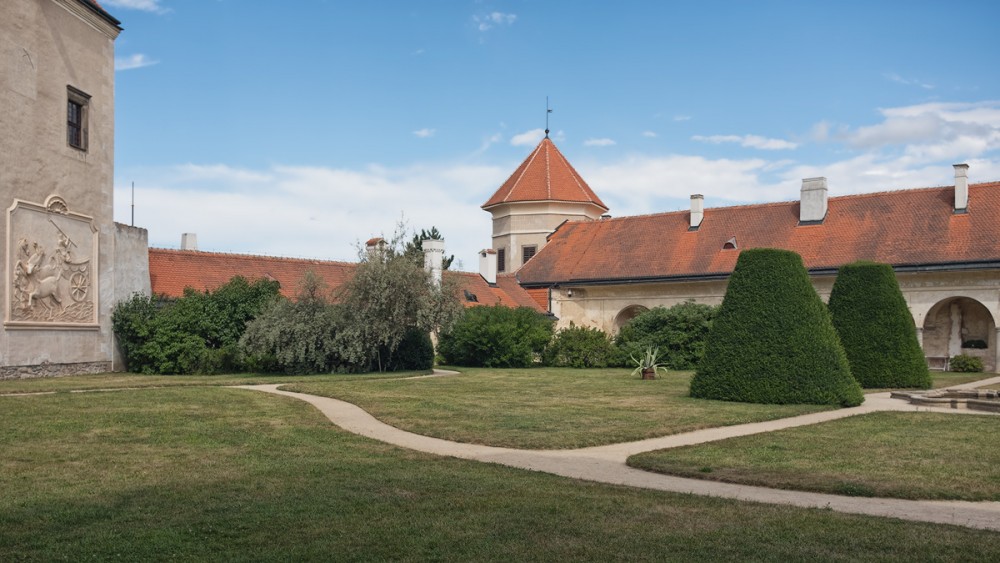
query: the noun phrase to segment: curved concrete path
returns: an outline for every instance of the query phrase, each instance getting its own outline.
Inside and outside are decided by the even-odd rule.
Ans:
[[[677,477],[643,471],[626,466],[626,458],[637,453],[694,444],[812,424],[878,411],[931,412],[946,412],[954,414],[985,414],[951,409],[919,407],[889,397],[888,393],[869,394],[862,406],[804,415],[772,421],[716,428],[632,442],[569,450],[524,450],[454,442],[407,432],[381,422],[356,405],[336,399],[280,390],[278,384],[235,387],[293,397],[312,404],[336,425],[350,432],[394,445],[427,453],[492,463],[590,481],[674,492],[811,508],[825,508],[840,512],[888,517],[1000,531],[1000,502],[928,501],[843,496],[733,484]],[[974,387],[1000,382],[1000,376],[966,385]]]

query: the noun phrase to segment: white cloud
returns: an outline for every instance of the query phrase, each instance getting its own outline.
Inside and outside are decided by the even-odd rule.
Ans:
[[[672,119],[676,122],[688,121],[692,119],[692,116],[686,115],[675,115]]]
[[[896,73],[888,72],[883,74],[883,77],[888,80],[894,82],[905,85],[914,85],[927,90],[934,89],[934,85],[933,85],[916,80],[905,78]]]
[[[416,130],[411,133],[420,138],[428,138],[434,136],[436,130],[429,128],[421,128],[423,129]]]
[[[473,20],[479,31],[486,31],[496,26],[507,25],[511,25],[515,22],[517,18],[516,14],[509,14],[495,11],[488,14],[473,16]]]
[[[121,71],[141,68],[157,64],[159,61],[149,59],[145,54],[135,54],[125,57],[115,57],[114,65],[116,71]]]
[[[515,135],[511,139],[510,144],[514,146],[531,146],[540,142],[545,137],[545,130],[538,128],[540,129],[534,129]]]
[[[650,131],[644,131],[641,133],[643,137],[651,138],[655,138],[658,136],[656,132]]]
[[[613,139],[607,138],[592,138],[584,141],[584,146],[593,147],[600,147],[613,146],[617,144]]]
[[[164,13],[168,10],[160,5],[160,0],[101,0],[101,4],[106,7],[115,8],[131,9],[155,13]]]
[[[797,148],[799,145],[796,143],[780,139],[767,138],[755,135],[714,135],[710,136],[694,135],[691,140],[715,144],[730,143],[737,143],[744,147],[754,148],[764,150],[788,150]]]

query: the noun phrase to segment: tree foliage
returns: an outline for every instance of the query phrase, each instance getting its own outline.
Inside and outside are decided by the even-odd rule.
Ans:
[[[932,381],[924,355],[917,338],[915,325],[891,266],[870,262],[857,262],[840,267],[828,304],[833,322],[847,355],[852,373],[863,388],[931,388]]]
[[[623,352],[622,356],[626,359],[631,355],[638,356],[650,347],[658,349],[662,356],[662,363],[672,370],[688,370],[695,369],[703,357],[706,339],[714,319],[718,312],[718,307],[688,301],[668,308],[658,307],[643,312],[622,327],[616,338],[616,343]]]
[[[477,306],[466,309],[451,330],[441,334],[438,349],[446,363],[461,366],[508,367],[528,367],[534,364],[552,337],[553,320],[528,307],[510,308],[500,305],[490,306]]]
[[[422,266],[405,255],[400,230],[392,241],[373,250],[361,253],[360,260],[353,277],[345,286],[338,301],[343,305],[344,323],[338,335],[338,344],[345,360],[359,366],[367,366],[384,372],[393,363],[393,356],[409,329],[418,329],[427,333],[448,329],[462,311],[454,287],[445,279],[439,288],[435,286]]]
[[[729,282],[725,297],[708,336],[704,357],[691,383],[691,397],[761,403],[797,403],[851,406],[860,404],[864,398],[860,387],[851,375],[846,355],[831,321],[829,313],[812,286],[801,259],[795,252],[772,249],[749,249],[741,253]]]
[[[339,308],[331,303],[328,289],[324,282],[311,272],[307,272],[301,283],[295,300],[282,299],[276,300],[253,321],[249,324],[240,342],[240,347],[249,364],[257,371],[290,373],[294,374],[317,373],[329,373],[350,368],[342,359],[336,344],[336,335],[343,322]]]
[[[112,316],[113,329],[129,370],[142,373],[181,374],[238,371],[245,367],[240,360],[237,346],[247,324],[278,296],[279,287],[278,282],[260,279],[251,283],[238,276],[214,291],[200,292],[187,287],[182,297],[172,301],[137,294],[117,305]]]

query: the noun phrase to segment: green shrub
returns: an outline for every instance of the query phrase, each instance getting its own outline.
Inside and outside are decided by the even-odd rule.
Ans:
[[[618,353],[608,335],[599,329],[586,327],[578,327],[571,323],[569,327],[557,331],[543,353],[543,361],[546,365],[559,367],[590,368],[606,367],[615,363]]]
[[[932,383],[925,357],[917,339],[916,328],[891,266],[870,262],[858,262],[841,266],[828,303],[832,319],[848,358],[852,374],[863,388],[930,388]]]
[[[552,337],[553,321],[533,309],[525,307],[509,308],[501,305],[468,307],[450,330],[440,336],[439,351],[447,364],[475,367],[529,367],[534,363]]]
[[[428,370],[433,368],[434,358],[434,347],[428,332],[412,326],[405,334],[397,349],[392,354],[387,353],[389,358],[386,371],[399,371]]]
[[[348,366],[342,359],[336,340],[337,333],[342,323],[342,316],[338,307],[330,303],[327,289],[321,279],[308,271],[302,280],[295,300],[280,299],[274,302],[253,321],[249,324],[240,341],[240,348],[249,365],[257,371],[278,372],[293,374],[324,373],[347,370]]]
[[[248,322],[277,297],[279,287],[276,281],[258,280],[252,283],[238,276],[214,291],[202,292],[186,289],[183,297],[172,301],[137,295],[118,304],[112,315],[113,329],[129,370],[141,373],[168,374],[219,373],[244,369],[238,353],[238,342]]]
[[[858,384],[851,376],[846,356],[831,322],[829,313],[812,286],[800,257],[793,252],[773,249],[749,249],[741,253],[730,279],[723,303],[709,333],[704,357],[691,383],[690,394],[694,397],[733,401],[786,404],[791,403],[857,405],[865,399]]]
[[[668,308],[657,307],[641,313],[621,328],[615,342],[623,352],[620,357],[627,359],[632,355],[637,357],[650,347],[659,349],[663,356],[663,364],[673,370],[690,370],[696,368],[704,355],[705,341],[714,319],[718,312],[718,307],[688,301]]]
[[[972,373],[977,372],[981,372],[985,369],[981,358],[962,354],[954,356],[950,360],[949,367],[950,371],[957,372],[967,372]]]

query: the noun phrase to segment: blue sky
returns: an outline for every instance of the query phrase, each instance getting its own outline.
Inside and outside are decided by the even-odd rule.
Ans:
[[[391,232],[401,216],[413,230],[437,225],[466,269],[476,268],[476,251],[490,245],[490,215],[479,208],[540,140],[549,96],[552,139],[617,216],[685,209],[690,193],[704,193],[707,207],[797,199],[802,177],[827,176],[832,195],[951,184],[953,162],[969,162],[971,182],[1000,180],[1000,12],[998,2],[572,2],[515,1],[419,2],[175,0],[102,0],[125,28],[116,44],[116,220],[129,222],[130,183],[136,184],[136,224],[149,229],[151,246],[176,247],[182,232],[198,232],[201,249],[352,260],[359,240]]]

